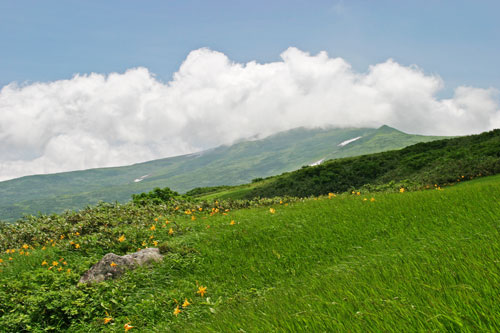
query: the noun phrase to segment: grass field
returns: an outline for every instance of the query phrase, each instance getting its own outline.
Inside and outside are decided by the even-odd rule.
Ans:
[[[15,253],[2,253],[0,288],[0,327],[6,332],[53,330],[77,332],[122,332],[127,322],[138,332],[206,332],[341,331],[362,332],[439,331],[500,331],[500,177],[494,175],[442,189],[413,192],[344,194],[289,202],[270,206],[224,212],[223,208],[212,217],[204,211],[188,214],[167,215],[162,207],[134,208],[126,205],[113,207],[105,211],[87,211],[87,220],[98,225],[97,232],[84,232],[91,227],[74,222],[81,234],[65,233],[63,239],[54,239],[42,248],[44,233],[40,231],[39,239],[28,245],[29,256],[19,254],[23,249],[20,243]],[[120,279],[92,286],[76,287],[79,276],[106,252],[122,254],[133,248],[158,245],[166,255],[163,263],[129,272]],[[206,296],[198,293],[200,287],[206,287]],[[113,318],[105,325],[104,318]],[[181,312],[174,315],[177,305]],[[190,305],[182,306],[186,299]],[[118,240],[124,234],[125,241]]]

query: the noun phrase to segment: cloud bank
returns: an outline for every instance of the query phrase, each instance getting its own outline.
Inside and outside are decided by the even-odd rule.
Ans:
[[[170,82],[164,84],[145,68],[133,68],[124,73],[77,75],[68,80],[24,85],[10,84],[0,89],[0,181],[25,175],[57,172],[98,167],[123,165],[197,151],[249,137],[263,137],[276,132],[302,126],[377,127],[386,124],[411,133],[449,135],[471,134],[500,127],[500,108],[497,90],[468,87],[458,87],[451,99],[438,99],[435,94],[444,87],[439,76],[427,75],[416,66],[406,67],[391,60],[371,66],[366,73],[357,73],[343,58],[330,58],[324,51],[314,56],[292,47],[281,53],[281,61],[262,64],[251,62],[244,64],[232,62],[225,54],[204,48],[191,51]]]

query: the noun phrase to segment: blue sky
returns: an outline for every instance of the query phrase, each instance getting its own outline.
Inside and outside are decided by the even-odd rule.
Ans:
[[[145,66],[162,81],[169,81],[189,52],[200,47],[207,47],[224,53],[232,60],[238,62],[256,61],[267,62],[279,60],[279,54],[292,45],[313,54],[325,49],[331,57],[341,56],[359,71],[366,71],[369,65],[379,63],[391,58],[403,65],[416,64],[427,73],[441,75],[446,85],[445,94],[451,93],[454,87],[461,85],[500,88],[500,1],[313,1],[309,0],[241,1],[172,0],[160,1],[114,0],[102,1],[46,0],[42,1],[2,0],[0,4],[0,87],[14,81],[21,82],[50,81],[72,77],[76,73],[99,73],[122,72],[129,68]]]

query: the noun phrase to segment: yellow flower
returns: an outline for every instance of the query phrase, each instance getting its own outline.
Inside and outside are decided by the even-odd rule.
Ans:
[[[147,245],[146,241],[143,241],[142,244],[142,246],[146,246]]]
[[[231,220],[230,225],[234,225],[235,223],[235,221],[233,220]]]
[[[60,267],[56,270],[61,271],[64,269],[61,267]]]
[[[3,263],[3,259],[0,258],[0,263]]]
[[[184,308],[190,305],[190,304],[187,299],[187,297],[182,305],[183,309]]]
[[[44,246],[40,249],[45,250],[46,250],[46,246]]]
[[[65,238],[64,234],[63,236],[62,234],[60,237],[61,240]]]
[[[169,235],[173,235],[174,234],[174,230],[171,228],[170,228],[168,233]]]
[[[125,236],[123,235],[121,235],[118,239],[119,242],[121,242],[125,241]]]
[[[169,224],[170,222],[167,218],[165,221],[165,224]]]
[[[65,261],[64,260],[63,265],[67,265],[67,262]]]
[[[405,189],[404,188],[400,188],[399,192],[400,190],[400,194],[401,193],[405,192]]]
[[[157,246],[158,245],[158,241],[154,240],[156,241],[153,241],[154,246]]]
[[[197,293],[200,294],[201,298],[202,296],[203,298],[204,294],[208,293],[206,291],[207,287],[199,286],[198,289]]]
[[[117,264],[113,262],[112,263],[111,261],[110,266],[113,267],[117,266]]]
[[[124,326],[125,331],[127,331],[135,327],[128,324],[130,323],[126,323]]]
[[[69,242],[71,246],[72,245],[75,243],[72,241]]]
[[[81,234],[79,232],[75,232],[75,235],[78,236]]]
[[[274,214],[276,212],[274,208],[270,208],[269,210],[271,214]]]
[[[365,198],[364,197],[363,201],[367,201],[369,199]]]
[[[185,211],[185,215],[186,214],[188,215],[192,213],[189,209]]]
[[[376,199],[372,197],[370,200],[372,202],[376,201],[374,200]]]
[[[151,231],[155,231],[156,230],[156,226],[154,225],[153,224],[150,228]]]
[[[59,263],[57,261],[53,261],[52,264],[52,266],[57,266]]]
[[[157,222],[158,220],[158,218],[155,218],[154,221]]]
[[[29,256],[30,254],[27,250],[25,253],[26,256]]]
[[[359,195],[357,196],[361,195],[361,192],[357,191],[359,192],[356,192],[356,195]]]
[[[210,225],[206,225],[206,228],[209,229],[210,227]]]
[[[22,248],[24,249],[28,249],[29,247],[29,245],[25,244],[23,244]]]
[[[75,248],[77,249],[81,247],[80,246],[79,244],[75,244]]]
[[[193,221],[197,219],[196,218],[193,214],[191,217],[191,221],[192,219]]]
[[[108,324],[109,322],[113,320],[113,318],[111,317],[105,317],[104,320],[104,324]]]
[[[70,273],[71,271],[71,269],[67,269],[67,273]]]
[[[9,262],[10,261],[14,259],[11,257],[8,258]]]
[[[203,209],[201,206],[198,210],[201,212]]]
[[[332,192],[328,193],[329,200],[330,199],[332,199],[330,198],[337,196],[333,193]]]
[[[153,239],[155,237],[152,235],[151,234],[150,239]]]
[[[180,307],[178,306],[174,309],[173,313],[175,316],[179,316],[177,315],[182,311],[178,308]]]

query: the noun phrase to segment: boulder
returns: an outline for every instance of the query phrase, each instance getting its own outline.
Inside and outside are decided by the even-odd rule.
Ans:
[[[146,248],[134,253],[121,256],[111,253],[106,254],[99,262],[94,265],[86,272],[82,276],[79,281],[79,284],[90,283],[98,283],[105,280],[119,278],[126,270],[130,270],[148,263],[161,261],[163,257],[160,253],[158,248]]]

